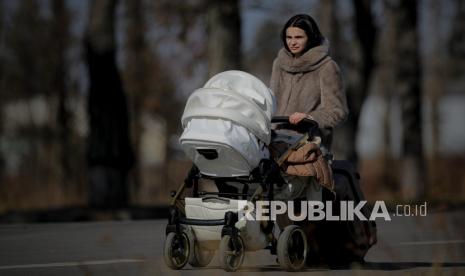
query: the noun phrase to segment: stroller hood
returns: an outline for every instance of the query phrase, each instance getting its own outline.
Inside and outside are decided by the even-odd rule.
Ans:
[[[183,128],[185,128],[190,120],[203,118],[229,120],[234,122],[244,127],[266,144],[269,144],[271,139],[271,119],[275,109],[275,101],[274,96],[269,88],[257,78],[252,75],[242,71],[225,71],[214,76],[201,88],[195,91],[189,98],[186,104],[182,119]]]

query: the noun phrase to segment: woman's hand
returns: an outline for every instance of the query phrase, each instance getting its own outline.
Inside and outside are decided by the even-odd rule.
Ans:
[[[296,112],[289,116],[289,122],[292,124],[297,124],[302,120],[306,118],[307,118],[311,119],[312,118],[308,115],[304,113],[298,112]]]

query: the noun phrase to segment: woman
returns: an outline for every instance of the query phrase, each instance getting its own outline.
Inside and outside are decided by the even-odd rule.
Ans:
[[[276,116],[289,116],[290,123],[295,124],[307,117],[318,122],[323,137],[323,145],[329,150],[331,145],[332,135],[332,129],[346,120],[348,111],[341,73],[337,64],[329,55],[329,42],[322,36],[316,23],[310,15],[298,14],[289,19],[281,32],[281,36],[284,46],[279,52],[273,64],[271,80],[271,89],[277,98],[277,107]]]

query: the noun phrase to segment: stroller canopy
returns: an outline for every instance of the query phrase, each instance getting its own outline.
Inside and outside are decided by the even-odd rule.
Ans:
[[[266,144],[269,144],[271,139],[271,119],[275,109],[275,101],[274,96],[271,91],[262,81],[252,75],[242,71],[225,71],[214,76],[201,88],[195,91],[189,98],[186,104],[182,119],[182,124],[184,129],[190,120],[206,118],[213,119],[219,119],[232,121],[244,127]]]

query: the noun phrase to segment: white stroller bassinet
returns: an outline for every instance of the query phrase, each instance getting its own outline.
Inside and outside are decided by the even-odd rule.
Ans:
[[[220,191],[220,184],[242,184],[242,192],[235,195],[246,199],[254,198],[256,194],[263,192],[261,185],[265,178],[258,180],[251,172],[258,167],[262,158],[271,163],[268,149],[271,139],[271,122],[275,107],[274,94],[259,80],[250,74],[240,71],[227,71],[214,76],[201,88],[197,90],[189,97],[182,117],[183,133],[179,141],[185,153],[195,164],[184,183],[175,195],[170,210],[170,217],[165,244],[165,261],[171,268],[180,269],[188,262],[193,266],[199,267],[207,265],[213,257],[214,251],[218,249],[221,266],[227,271],[235,271],[242,263],[245,251],[252,251],[268,248],[275,251],[283,267],[288,271],[300,270],[305,263],[307,248],[305,232],[296,225],[289,225],[281,232],[275,221],[256,222],[253,208],[245,208],[242,201],[234,198],[234,193]],[[213,181],[218,191],[199,191],[200,180]],[[193,197],[185,196],[183,202],[179,201],[185,187],[192,187]],[[251,213],[252,219],[241,219],[242,211]],[[249,194],[248,188],[256,187],[253,195]],[[290,247],[289,239],[294,241]],[[270,194],[274,189],[267,189]],[[290,259],[291,254],[297,258]],[[274,185],[268,182],[264,185]],[[185,218],[179,214],[185,213]]]
[[[245,72],[239,71],[227,71],[218,74],[213,77],[201,88],[195,91],[188,99],[182,118],[182,123],[184,131],[180,139],[181,146],[186,154],[194,163],[204,175],[219,177],[229,177],[248,176],[253,169],[258,166],[261,159],[269,157],[269,152],[265,145],[269,145],[271,138],[271,120],[275,107],[275,100],[271,90],[257,78]]]
[[[275,105],[274,96],[264,83],[255,77],[242,71],[226,71],[214,76],[201,88],[195,91],[188,99],[182,118],[182,124],[185,130],[180,138],[181,145],[186,154],[194,163],[203,175],[215,177],[232,177],[249,176],[250,172],[259,165],[261,159],[269,158],[269,152],[267,146],[271,139],[271,120]],[[185,204],[186,217],[190,219],[223,219],[227,211],[238,212],[238,200],[223,198],[193,198],[185,197]],[[266,246],[266,239],[260,231],[259,222],[241,220],[235,225],[241,230],[248,249],[257,250]],[[202,247],[216,249],[221,238],[221,230],[223,226],[192,226],[195,237]]]

